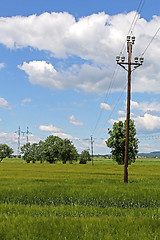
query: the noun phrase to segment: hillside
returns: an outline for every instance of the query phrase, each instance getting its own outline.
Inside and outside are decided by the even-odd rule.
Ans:
[[[154,151],[156,152],[144,153],[139,153],[138,156],[143,157],[150,158],[154,158],[158,157],[159,159],[160,155],[160,151]]]

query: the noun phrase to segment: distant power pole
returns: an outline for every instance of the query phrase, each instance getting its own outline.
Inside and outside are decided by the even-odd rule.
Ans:
[[[129,139],[129,131],[130,113],[130,105],[131,87],[131,75],[132,71],[133,71],[140,66],[141,66],[144,60],[145,59],[141,57],[139,60],[138,57],[135,57],[135,62],[133,62],[131,61],[132,57],[132,46],[133,46],[135,41],[135,37],[133,36],[127,36],[127,46],[128,58],[128,62],[125,62],[125,58],[123,55],[120,60],[120,56],[117,56],[116,58],[117,64],[118,64],[128,72],[128,80],[127,97],[127,107],[126,124],[126,134],[125,151],[124,168],[124,183],[128,183],[128,157]],[[125,65],[128,65],[128,68],[125,67]],[[132,67],[132,66],[134,66],[133,70]]]
[[[93,146],[94,140],[93,142],[93,137],[91,135],[91,150],[92,162],[92,167],[94,165],[93,160]]]
[[[28,135],[33,133],[29,132],[29,127],[27,127],[27,133],[26,131],[27,137],[27,144],[29,142]]]
[[[20,155],[20,136],[21,132],[20,129],[20,125],[18,131],[15,132],[18,133],[18,148],[17,155]]]

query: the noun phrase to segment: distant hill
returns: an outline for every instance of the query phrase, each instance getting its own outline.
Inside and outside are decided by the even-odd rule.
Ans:
[[[154,158],[158,157],[159,159],[160,155],[160,151],[154,151],[156,152],[145,153],[141,153],[137,154],[138,156],[143,157],[150,158]]]

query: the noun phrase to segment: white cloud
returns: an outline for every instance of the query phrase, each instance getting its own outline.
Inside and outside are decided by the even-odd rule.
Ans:
[[[58,128],[54,126],[51,124],[47,126],[45,125],[40,125],[39,128],[40,131],[50,132],[51,134],[51,135],[60,137],[60,138],[64,139],[66,138],[72,140],[79,140],[78,138],[71,136],[71,135],[64,132],[63,129]]]
[[[111,107],[106,103],[100,103],[100,108],[106,110],[111,110]]]
[[[101,13],[90,15],[92,16],[83,17],[76,21],[74,17],[68,13],[64,12],[65,13],[47,13],[47,12],[38,16],[34,15],[28,16],[29,17],[17,16],[8,18],[0,17],[0,27],[1,37],[0,42],[6,46],[10,48],[18,48],[30,46],[40,50],[45,50],[49,51],[53,53],[55,57],[65,57],[69,54],[75,55],[79,56],[84,59],[102,59],[102,57],[108,58],[108,54],[104,54],[104,50],[109,50],[109,45],[113,45],[113,41],[115,44],[117,38],[121,40],[122,39],[120,28],[116,25],[116,16],[111,17],[105,13]],[[129,17],[126,21],[125,25],[130,22]],[[134,12],[130,14],[132,18],[135,13]],[[123,19],[123,15],[118,17]],[[108,37],[108,42],[106,42],[106,37]],[[123,29],[122,25],[121,29]]]
[[[54,126],[51,124],[47,126],[43,125],[40,125],[39,128],[40,131],[51,132],[52,132],[55,133],[53,132],[58,133],[56,132],[60,133],[64,131],[63,130]]]
[[[133,101],[131,101],[131,108],[134,109],[139,110],[145,112],[158,112],[159,114],[160,110],[160,102],[140,102],[140,103]]]
[[[44,61],[33,61],[28,63],[24,62],[22,66],[18,65],[19,69],[24,70],[25,72],[29,77],[30,82],[33,84],[37,84],[48,87],[52,89],[59,89],[57,90],[64,89],[65,87],[61,82],[59,75],[52,65]]]
[[[0,108],[2,108],[11,109],[11,108],[8,103],[7,100],[3,99],[5,98],[0,98]]]
[[[132,120],[134,120],[136,128],[138,133],[142,132],[143,133],[148,133],[159,132],[160,130],[160,118],[159,116],[155,116],[148,113],[146,113],[142,116],[134,116],[133,115]],[[116,122],[121,121],[125,122],[125,118],[123,117],[119,117],[117,120],[111,119],[108,120],[108,123],[112,125]]]
[[[125,112],[121,110],[119,110],[118,113],[118,115],[123,116],[125,116]]]
[[[66,58],[73,55],[85,60],[90,60],[94,64],[90,66],[86,64],[78,69],[77,76],[72,68],[61,72],[57,71],[53,66],[42,61],[40,67],[40,61],[37,66],[37,62],[24,63],[19,67],[29,75],[30,82],[33,84],[39,84],[54,89],[81,88],[88,92],[104,92],[108,87],[113,74],[113,67],[115,64],[115,57],[121,49],[127,34],[128,29],[134,18],[135,12],[126,13],[110,16],[104,13],[93,14],[89,16],[83,17],[77,20],[69,13],[44,13],[38,16],[34,15],[26,17],[21,16],[9,17],[0,17],[0,32],[1,36],[0,43],[12,49],[25,47],[29,46],[39,50],[48,50],[55,58]],[[147,92],[160,93],[160,73],[159,69],[160,51],[159,36],[158,34],[148,49],[146,53],[144,65],[140,68],[136,70],[133,80],[133,91],[138,92]],[[155,16],[149,22],[142,18],[138,20],[134,30],[136,37],[136,43],[133,50],[134,55],[140,55],[144,50],[160,25],[160,16]],[[112,91],[122,90],[124,85],[124,71],[119,73],[118,80],[112,87]],[[38,74],[38,69],[40,70]]]
[[[159,144],[157,141],[157,144],[153,144],[152,142],[148,143],[143,143],[140,138],[139,151],[139,152],[143,153],[147,153],[148,151],[148,153],[156,151],[159,151]]]
[[[5,64],[4,63],[0,63],[0,69],[4,68],[5,66]]]
[[[4,143],[11,147],[14,151],[16,155],[17,154],[18,144],[18,135],[16,133],[12,133],[0,132],[0,144],[4,144]],[[40,140],[40,138],[32,134],[30,135],[29,136],[29,141],[32,145],[34,143],[38,143]],[[25,144],[26,144],[27,141],[26,136],[21,136],[20,141],[21,146]]]
[[[156,132],[160,131],[160,117],[151,115],[152,114],[145,113],[144,116],[139,116],[134,118],[134,119],[136,126],[137,130],[141,132]]]
[[[83,126],[84,125],[83,122],[77,119],[76,119],[74,115],[71,115],[69,118],[70,123],[77,126]]]
[[[61,90],[66,89],[73,88],[77,89],[78,88],[82,89],[87,92],[92,93],[99,93],[108,87],[109,87],[110,82],[110,78],[109,77],[112,73],[111,69],[104,68],[100,68],[93,65],[90,65],[84,64],[81,66],[73,65],[72,67],[65,71],[58,72],[51,63],[48,63],[44,61],[33,61],[28,63],[24,62],[23,64],[18,66],[18,68],[24,71],[29,76],[29,80],[32,84],[36,84],[44,86],[54,90]],[[116,90],[120,90],[121,86],[121,82],[119,82],[115,87]],[[76,68],[76,73],[75,71]]]
[[[14,133],[10,133],[0,132],[0,143],[2,144],[6,143],[4,144],[10,144],[8,145],[15,143],[17,143],[17,138],[18,140],[17,136],[18,135]]]
[[[63,132],[58,132],[56,133],[52,133],[53,136],[57,136],[63,139],[77,140],[79,139]]]
[[[23,106],[26,104],[24,103],[28,103],[32,101],[32,99],[28,99],[30,98],[26,99],[23,99],[21,103],[22,107]]]

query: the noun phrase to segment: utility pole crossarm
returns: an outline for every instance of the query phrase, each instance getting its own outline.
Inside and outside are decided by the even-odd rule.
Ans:
[[[128,72],[128,79],[127,98],[127,105],[126,124],[126,135],[125,146],[125,150],[124,169],[124,183],[128,183],[128,160],[129,142],[129,131],[130,113],[130,105],[131,87],[131,73],[136,69],[141,66],[144,60],[142,57],[138,59],[138,57],[136,57],[134,58],[134,62],[132,62],[132,46],[133,46],[135,41],[135,37],[133,35],[132,37],[128,36],[127,37],[127,46],[128,58],[128,62],[125,62],[125,58],[123,55],[120,59],[120,55],[116,57],[117,64],[121,66],[123,68]],[[128,65],[128,69],[124,66]],[[132,67],[132,66],[134,66],[133,70]]]

